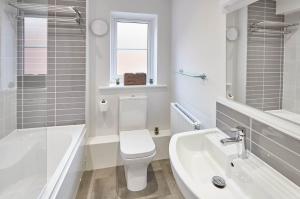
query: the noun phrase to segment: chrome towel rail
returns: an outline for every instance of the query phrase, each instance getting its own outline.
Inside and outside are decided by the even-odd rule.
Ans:
[[[185,70],[181,69],[176,73],[184,76],[186,76],[196,78],[201,78],[199,79],[206,80],[207,79],[207,75],[205,73],[201,74],[194,74],[185,72],[183,71]]]

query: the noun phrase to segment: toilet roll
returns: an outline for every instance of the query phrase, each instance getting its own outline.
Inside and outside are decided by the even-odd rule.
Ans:
[[[103,99],[103,101],[102,99],[99,103],[99,106],[100,112],[107,112],[108,110],[108,102],[107,101]]]

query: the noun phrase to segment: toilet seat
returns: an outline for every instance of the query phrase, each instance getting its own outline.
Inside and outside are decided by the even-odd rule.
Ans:
[[[156,152],[155,149],[155,145],[153,141],[152,137],[147,129],[143,129],[145,130],[122,131],[120,133],[120,146],[121,156],[125,159],[131,159],[142,158],[147,157],[152,155]]]

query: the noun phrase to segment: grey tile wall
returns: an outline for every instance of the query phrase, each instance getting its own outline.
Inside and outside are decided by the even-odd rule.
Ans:
[[[18,106],[18,128],[27,128],[49,126],[80,124],[85,123],[85,104],[86,82],[86,40],[85,36],[86,28],[86,0],[49,0],[47,4],[58,5],[74,6],[79,9],[82,15],[81,25],[75,24],[55,22],[57,23],[48,23],[47,56],[48,56],[47,65],[47,75],[24,76],[23,35],[23,25],[21,20],[18,25],[19,40],[18,79],[18,94],[17,98]],[[49,13],[49,17],[60,17],[62,13]]]
[[[269,110],[276,110],[281,109],[282,105],[283,70],[284,40],[284,36],[282,35],[262,34],[254,33],[249,30],[248,33],[247,71],[246,90],[246,104],[248,105],[264,111]],[[253,23],[263,21],[267,21],[284,22],[284,15],[276,15],[276,1],[270,0],[260,0],[248,6],[248,26]]]
[[[231,133],[230,129],[239,126],[245,127],[246,129],[246,138],[247,144],[246,148],[249,149],[250,149],[250,119],[249,117],[238,112],[230,109],[229,108],[218,103],[217,102],[216,122],[218,128],[224,132],[229,136],[235,136]]]
[[[299,186],[300,186],[300,140],[297,139],[277,130],[272,127],[258,121],[253,118],[251,118],[236,111],[217,102],[217,118],[216,120],[218,128],[227,133],[229,129],[237,126],[242,125],[247,128],[248,137],[247,149],[264,161],[279,172]]]

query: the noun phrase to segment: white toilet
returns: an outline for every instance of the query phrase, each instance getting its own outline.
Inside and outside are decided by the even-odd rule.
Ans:
[[[124,165],[127,184],[127,188],[131,191],[139,191],[144,189],[147,185],[147,169],[149,164],[155,156],[156,152],[155,145],[149,132],[146,128],[147,108],[147,96],[131,96],[129,97],[120,97],[119,108],[119,119],[120,149],[121,155]]]

